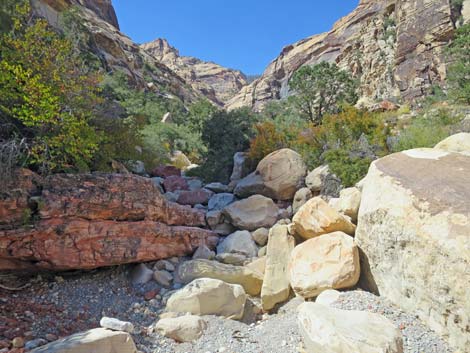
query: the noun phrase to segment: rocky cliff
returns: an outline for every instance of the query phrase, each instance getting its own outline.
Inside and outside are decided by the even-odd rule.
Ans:
[[[184,56],[180,56],[179,51],[173,47],[164,39],[158,39],[140,46],[152,55],[155,59],[164,64],[186,80],[196,89],[200,91],[210,99],[219,104],[226,102],[236,94],[240,89],[248,84],[245,75],[239,71],[223,67],[213,62],[206,62],[193,57]]]
[[[321,61],[336,62],[340,67],[353,73],[360,81],[361,95],[373,99],[401,99],[410,101],[425,94],[432,86],[441,84],[446,77],[446,67],[443,56],[443,48],[452,37],[454,30],[453,16],[449,0],[361,0],[357,8],[350,14],[339,20],[329,32],[313,36],[283,48],[281,53],[267,68],[261,77],[242,89],[226,106],[230,109],[245,106],[250,106],[259,109],[269,101],[286,97],[289,93],[288,82],[294,72],[303,65],[315,64]]]
[[[202,92],[195,89],[180,76],[142,49],[123,33],[119,31],[119,27],[111,0],[32,0],[32,5],[36,14],[47,19],[52,26],[60,29],[63,25],[61,14],[73,6],[78,10],[83,31],[83,35],[86,39],[87,47],[83,49],[89,51],[98,57],[103,67],[107,72],[122,71],[129,77],[131,82],[138,87],[152,90],[159,95],[171,98],[177,97],[184,102],[194,101],[204,96]]]

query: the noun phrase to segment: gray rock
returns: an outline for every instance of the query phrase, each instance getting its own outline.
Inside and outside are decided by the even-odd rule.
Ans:
[[[155,270],[165,270],[171,272],[175,271],[175,267],[173,263],[167,260],[161,260],[157,261],[154,267]]]
[[[100,321],[100,326],[104,328],[116,331],[121,331],[129,333],[133,333],[134,331],[134,326],[132,323],[119,320],[119,319],[107,317],[102,317]]]
[[[216,255],[214,251],[210,250],[206,245],[200,245],[197,249],[193,255],[192,259],[194,260],[199,259],[213,260],[214,259]]]
[[[216,260],[222,263],[232,265],[243,265],[247,258],[245,255],[236,253],[221,253],[223,254],[219,254],[216,256]]]
[[[170,272],[163,270],[158,270],[153,273],[153,277],[156,282],[162,286],[166,288],[170,288],[171,287],[171,283],[173,280],[173,276]]]
[[[157,188],[163,194],[165,193],[162,184],[163,186],[163,181],[164,179],[160,177],[153,177],[151,179],[153,183]]]
[[[42,338],[38,338],[38,339],[31,340],[26,342],[24,347],[26,351],[27,350],[31,350],[42,346],[47,344],[48,343],[47,340],[46,340]]]
[[[186,180],[190,191],[194,191],[202,189],[203,185],[203,183],[200,179],[196,178],[185,178]]]
[[[224,220],[223,214],[221,210],[213,210],[206,213],[206,221],[210,228],[212,229],[216,227],[219,224],[223,223],[223,218]]]
[[[258,249],[249,231],[238,231],[231,234],[220,243],[217,247],[217,254],[228,253],[234,253],[246,255],[248,257],[257,257]]]
[[[210,190],[216,193],[225,193],[229,191],[229,187],[226,185],[218,182],[214,182],[206,185],[205,188]]]
[[[233,160],[234,164],[232,174],[230,178],[231,181],[238,180],[242,179],[247,173],[248,168],[247,167],[247,157],[246,153],[242,152],[238,152],[234,154]]]
[[[145,264],[137,264],[132,270],[130,274],[130,279],[132,284],[137,285],[145,284],[151,280],[153,276],[153,271],[148,268]]]
[[[266,194],[266,189],[263,180],[261,176],[255,172],[253,172],[238,182],[234,190],[235,195],[240,198],[246,198],[253,195],[258,194]]]
[[[178,200],[179,194],[174,192],[166,192],[164,195],[164,196],[168,201],[172,202],[176,202]]]
[[[232,233],[236,230],[231,224],[227,223],[220,223],[211,229],[219,235],[224,236],[228,235]]]
[[[225,208],[227,206],[236,201],[236,197],[233,194],[229,193],[220,193],[212,196],[209,201],[208,206],[209,211],[216,210],[221,210]]]
[[[292,208],[293,208],[293,213],[295,214],[301,206],[303,206],[307,201],[313,197],[313,195],[310,189],[306,187],[307,188],[302,188],[297,191],[294,197]]]
[[[340,179],[335,175],[331,172],[328,165],[324,165],[317,168],[308,174],[305,180],[306,186],[311,190],[314,195],[318,195],[319,194],[331,197],[338,197],[342,187]]]
[[[137,160],[135,161],[129,161],[127,164],[131,172],[140,175],[142,175],[146,173],[145,166],[144,162]]]

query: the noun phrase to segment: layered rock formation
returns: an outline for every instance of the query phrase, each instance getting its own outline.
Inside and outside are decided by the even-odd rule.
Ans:
[[[0,212],[2,216],[0,232],[0,270],[30,269],[34,270],[45,269],[57,270],[78,269],[88,269],[125,263],[149,261],[193,253],[201,244],[214,248],[218,239],[215,233],[197,227],[205,224],[204,212],[167,202],[150,179],[129,175],[105,174],[86,174],[84,175],[53,175],[41,182],[39,187],[19,188],[3,194]],[[24,173],[25,177],[19,180],[18,185],[31,185],[32,174]]]
[[[242,89],[226,106],[230,109],[248,105],[259,110],[269,101],[283,98],[289,95],[288,82],[295,71],[302,66],[315,64],[322,61],[335,62],[342,68],[353,73],[355,77],[360,78],[362,96],[374,99],[385,99],[402,98],[408,101],[421,96],[433,85],[442,83],[446,75],[445,62],[442,54],[443,48],[452,37],[454,30],[449,0],[414,0],[410,1],[396,0],[379,1],[375,0],[361,0],[359,5],[352,13],[338,21],[330,32],[316,35],[285,47],[279,56],[267,68],[261,77]]]
[[[32,5],[36,14],[47,19],[52,26],[58,28],[62,28],[61,14],[73,6],[79,10],[80,22],[84,27],[85,33],[82,34],[88,38],[89,48],[81,48],[97,55],[104,69],[110,72],[121,71],[125,73],[133,84],[142,89],[149,89],[162,96],[169,98],[178,98],[184,102],[194,101],[204,96],[202,92],[198,91],[182,78],[166,66],[155,59],[119,30],[119,26],[110,0],[32,0]]]
[[[140,46],[149,53],[158,61],[167,66],[214,102],[222,105],[235,95],[240,89],[248,84],[246,78],[240,71],[226,68],[212,62],[206,62],[193,57],[181,56],[178,50],[170,45],[166,40],[160,38]]]
[[[469,325],[470,321],[470,303],[468,299],[468,285],[470,281],[470,188],[467,178],[470,173],[470,157],[464,154],[428,149],[419,149],[402,152],[385,157],[373,163],[365,180],[359,214],[356,241],[363,253],[363,273],[369,286],[407,311],[415,313],[434,330],[463,352],[467,352],[470,345]]]

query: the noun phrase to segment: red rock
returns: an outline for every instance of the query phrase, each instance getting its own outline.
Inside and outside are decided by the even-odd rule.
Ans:
[[[90,220],[102,220],[133,221],[150,220],[172,225],[200,226],[205,225],[205,221],[203,212],[168,202],[160,193],[150,179],[134,175],[110,174],[84,174],[80,175],[60,174],[51,176],[46,179],[39,206],[39,213],[42,219],[63,217],[84,218]]]
[[[387,100],[383,100],[385,101],[380,102],[379,107],[381,111],[394,111],[398,109],[399,107],[394,103]]]
[[[194,191],[181,191],[176,202],[182,205],[189,205],[193,206],[197,204],[207,204],[209,200],[213,195],[214,193],[207,190],[198,190]]]
[[[171,176],[181,176],[181,170],[178,168],[174,166],[168,165],[160,165],[151,171],[151,175],[154,177],[158,177],[167,178]]]
[[[159,292],[159,290],[155,289],[150,291],[149,291],[144,294],[144,298],[147,302],[148,301],[155,298],[156,296]]]
[[[127,263],[152,261],[177,256],[191,255],[202,243],[214,249],[218,239],[217,235],[209,230],[191,227],[177,226],[169,226],[162,223],[147,221],[134,222],[100,221],[93,221],[81,219],[67,219],[56,218],[40,221],[32,228],[0,231],[0,270],[30,269],[35,270],[57,270],[90,269]]]
[[[163,185],[166,192],[174,192],[180,190],[189,190],[189,186],[187,182],[183,177],[177,176],[170,176],[164,180]]]

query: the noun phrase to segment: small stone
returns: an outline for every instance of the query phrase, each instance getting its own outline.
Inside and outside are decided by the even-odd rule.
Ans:
[[[201,259],[211,260],[215,258],[215,252],[211,250],[205,245],[204,244],[199,246],[193,255],[192,260]]]
[[[134,327],[132,323],[119,320],[115,318],[103,317],[100,321],[100,325],[101,327],[116,331],[123,331],[129,333],[133,333],[134,331]]]
[[[246,256],[242,254],[232,253],[221,253],[216,256],[216,260],[222,263],[232,265],[243,265],[243,263],[247,260]]]
[[[130,275],[130,279],[132,283],[132,284],[137,285],[144,284],[148,282],[152,279],[153,273],[153,271],[148,268],[145,264],[140,264],[136,266],[135,266],[131,272]]]
[[[267,253],[267,246],[263,246],[265,247],[260,248],[258,252],[258,257],[262,257],[266,255]]]
[[[55,341],[59,338],[56,335],[52,334],[46,334],[45,337],[45,339],[49,341],[50,342]]]
[[[269,229],[265,228],[259,228],[252,233],[252,236],[255,242],[260,246],[264,246],[267,244],[269,233]]]
[[[31,350],[38,347],[42,346],[48,343],[47,340],[41,338],[37,338],[39,339],[36,339],[26,342],[24,346],[25,350]]]
[[[173,277],[171,273],[167,271],[164,270],[154,271],[153,277],[156,282],[162,286],[167,288],[171,287],[171,283],[173,279]]]
[[[154,269],[159,270],[165,270],[171,272],[175,271],[175,266],[170,261],[166,260],[160,260],[155,264]]]
[[[21,337],[16,337],[12,340],[12,344],[13,348],[20,348],[24,347],[25,343],[23,338]]]
[[[158,293],[158,290],[156,289],[149,291],[144,294],[144,299],[147,301],[149,301],[155,298]]]

